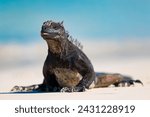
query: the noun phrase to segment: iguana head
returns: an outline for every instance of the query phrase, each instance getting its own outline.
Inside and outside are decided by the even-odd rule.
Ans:
[[[50,52],[59,54],[63,52],[65,48],[66,43],[67,45],[66,41],[68,41],[68,38],[69,34],[65,32],[65,29],[63,25],[63,22],[54,22],[50,20],[51,21],[47,21],[43,23],[41,30],[41,35],[46,42],[47,42],[48,46]]]
[[[45,22],[44,22],[41,28],[41,35],[46,42],[47,42],[49,50],[53,53],[57,53],[59,54],[63,52],[63,51],[67,51],[68,47],[67,49],[68,46],[66,46],[70,43],[68,42],[74,43],[74,39],[70,36],[69,35],[67,31],[65,31],[65,29],[63,25],[63,21],[61,22],[54,22],[50,20],[49,20]],[[75,45],[80,48],[81,44],[76,40],[75,41]]]
[[[51,39],[55,40],[60,39],[61,36],[62,38],[66,36],[65,30],[63,24],[63,22],[54,22],[50,20],[51,21],[47,21],[43,23],[41,30],[41,36],[46,40],[53,40]]]

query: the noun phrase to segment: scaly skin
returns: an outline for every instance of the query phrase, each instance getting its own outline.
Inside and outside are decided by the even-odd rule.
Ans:
[[[57,22],[49,21],[47,21],[43,23],[41,30],[41,35],[43,39],[47,42],[48,48],[48,54],[43,67],[43,71],[44,79],[42,84],[35,85],[23,87],[24,86],[16,86],[10,91],[19,92],[80,92],[85,91],[85,88],[88,89],[90,88],[92,84],[94,84],[93,88],[106,87],[113,85],[117,86],[121,83],[123,84],[127,82],[129,85],[134,83],[132,82],[137,82],[137,80],[135,81],[130,78],[126,79],[125,76],[118,74],[99,73],[95,73],[92,65],[89,59],[88,58],[79,47],[69,40],[70,35],[66,32],[62,21],[61,23]],[[140,80],[139,83],[141,83]]]

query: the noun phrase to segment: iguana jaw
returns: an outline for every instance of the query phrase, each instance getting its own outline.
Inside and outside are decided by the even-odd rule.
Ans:
[[[43,32],[45,33],[41,32],[41,37],[42,35],[43,39],[47,40],[51,40],[60,38],[60,34],[58,33],[51,33]]]

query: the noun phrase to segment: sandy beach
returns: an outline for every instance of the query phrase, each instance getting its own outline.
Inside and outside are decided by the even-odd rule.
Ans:
[[[43,80],[42,70],[43,64],[47,54],[47,48],[45,43],[39,44],[39,43],[32,45],[14,45],[16,44],[8,45],[1,45],[0,55],[1,59],[0,64],[0,100],[7,99],[30,99],[37,100],[35,99],[57,100],[61,99],[62,100],[78,99],[85,100],[99,100],[103,99],[108,100],[145,100],[149,100],[150,98],[150,53],[149,51],[150,47],[150,43],[132,42],[124,42],[124,44],[120,44],[113,42],[108,43],[108,42],[95,43],[87,42],[83,42],[84,47],[83,51],[87,54],[93,64],[95,71],[115,73],[119,73],[131,76],[135,79],[139,79],[143,82],[144,86],[139,85],[141,84],[136,84],[130,87],[113,87],[93,89],[87,90],[86,92],[74,93],[46,93],[24,94],[1,94],[4,92],[9,92],[12,87],[16,85],[23,85],[23,86],[41,83]]]

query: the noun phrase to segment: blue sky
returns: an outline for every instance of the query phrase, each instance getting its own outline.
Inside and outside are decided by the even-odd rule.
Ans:
[[[82,39],[95,39],[100,40],[104,39],[121,40],[134,38],[135,39],[150,39],[150,0],[0,0],[0,43],[19,42],[38,41],[38,38],[40,38],[40,30],[42,23],[47,20],[62,21],[63,19],[66,29],[69,31],[71,35],[79,40]]]

